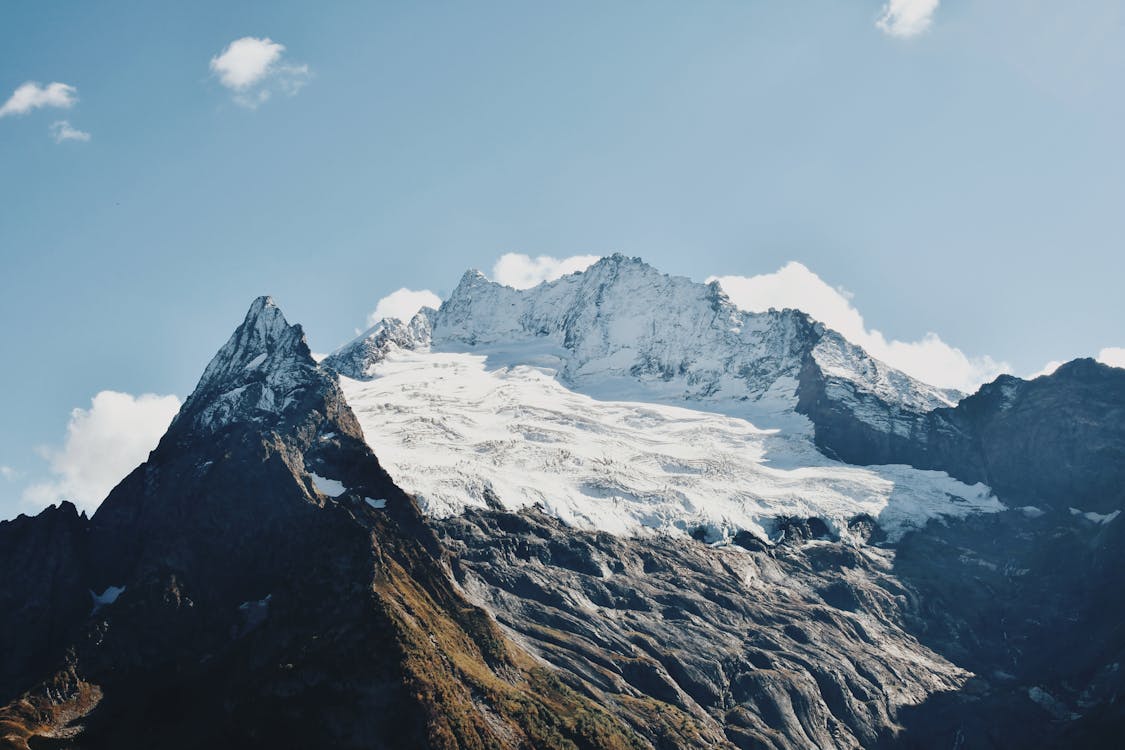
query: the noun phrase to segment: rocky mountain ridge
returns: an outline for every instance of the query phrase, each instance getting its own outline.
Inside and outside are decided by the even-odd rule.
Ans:
[[[750,401],[781,400],[780,408],[793,408],[799,401],[799,378],[808,367],[843,393],[860,394],[854,418],[880,421],[895,410],[917,413],[955,404],[963,394],[922,383],[868,356],[864,351],[800,311],[788,309],[754,314],[737,309],[717,283],[705,284],[663,274],[637,258],[612,255],[581,271],[527,290],[518,290],[493,282],[477,271],[468,271],[438,311],[425,309],[410,321],[384,320],[330,356],[325,364],[346,376],[358,379],[370,377],[369,367],[395,348],[450,350],[469,348],[501,358],[522,349],[525,364],[529,355],[556,359],[559,380],[585,393],[612,390],[612,380],[627,378],[656,386],[653,395],[703,403],[724,412]]]

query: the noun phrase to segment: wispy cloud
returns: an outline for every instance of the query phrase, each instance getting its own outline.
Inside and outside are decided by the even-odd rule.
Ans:
[[[492,281],[518,289],[528,289],[546,281],[551,281],[566,275],[584,270],[599,260],[601,256],[591,255],[578,255],[560,259],[548,256],[540,256],[533,258],[525,254],[509,253],[500,257],[492,269]]]
[[[6,465],[0,465],[0,478],[1,478],[7,481],[11,481],[18,478],[19,474],[14,468]]]
[[[61,120],[50,124],[49,131],[56,143],[61,143],[65,141],[72,141],[87,142],[92,138],[89,133],[73,127],[69,121],[65,120]]]
[[[62,108],[71,108],[77,101],[77,89],[73,86],[58,82],[53,82],[45,86],[35,82],[26,82],[18,87],[0,108],[0,117],[26,114],[34,110],[47,107]]]
[[[731,300],[742,309],[759,312],[774,308],[793,308],[801,310],[834,330],[878,359],[922,381],[941,387],[950,387],[969,392],[1011,368],[986,356],[972,357],[945,342],[935,333],[929,332],[916,341],[889,340],[879,331],[868,327],[863,317],[853,304],[852,295],[846,291],[828,284],[801,263],[791,262],[776,272],[749,277],[741,276],[712,277],[707,281],[718,281]]]
[[[53,479],[30,486],[23,491],[23,501],[37,508],[42,508],[64,499],[73,501],[80,509],[93,511],[116,484],[145,459],[149,451],[154,448],[180,406],[178,397],[144,394],[139,396],[113,391],[101,391],[93,398],[89,409],[76,408],[72,412],[62,448],[45,448],[41,451],[49,461]]]
[[[880,15],[876,22],[876,26],[888,35],[901,38],[909,38],[925,32],[932,24],[934,15],[940,4],[940,0],[889,0],[884,6]]]
[[[268,38],[257,38],[248,36],[232,41],[220,54],[213,57],[210,62],[210,69],[224,87],[231,91],[235,102],[248,108],[255,108],[269,99],[275,91],[293,96],[306,84],[311,74],[307,64],[292,64],[284,60],[285,46]]]
[[[442,301],[438,295],[429,290],[411,290],[407,288],[401,288],[379,300],[374,311],[368,315],[367,322],[369,328],[385,318],[396,318],[403,321],[410,321],[418,311],[424,307],[439,308]]]

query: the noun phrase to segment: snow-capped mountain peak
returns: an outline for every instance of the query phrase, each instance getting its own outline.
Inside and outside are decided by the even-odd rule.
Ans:
[[[585,270],[521,291],[489,280],[478,271],[467,271],[438,312],[424,310],[412,322],[384,321],[335,353],[327,364],[346,376],[365,379],[391,349],[449,351],[472,350],[487,354],[497,363],[544,364],[555,369],[561,382],[592,394],[614,394],[643,383],[660,400],[701,402],[720,412],[745,414],[747,404],[769,401],[769,410],[797,408],[801,376],[811,367],[826,382],[916,413],[954,404],[962,394],[929,386],[883,364],[799,310],[788,309],[754,313],[738,309],[718,286],[662,273],[640,259],[617,254],[603,258]]]
[[[951,403],[957,396],[925,385],[880,362],[801,311],[789,309],[754,313],[738,309],[718,286],[666,274],[637,259],[614,254],[584,270],[520,291],[469,270],[437,311],[424,309],[410,321],[384,320],[322,362],[342,376],[341,385],[371,445],[397,480],[416,494],[426,512],[443,517],[475,504],[513,509],[536,503],[570,524],[627,534],[644,528],[683,531],[701,527],[723,535],[741,529],[768,536],[777,518],[817,516],[842,534],[855,515],[877,516],[895,534],[934,515],[998,509],[987,488],[893,467],[866,471],[834,462],[835,448],[819,434],[879,436],[909,433],[919,416]]]
[[[172,429],[186,427],[214,431],[238,418],[257,421],[283,414],[317,376],[318,368],[312,356],[300,325],[290,325],[271,297],[263,296],[254,300],[243,321],[207,366],[198,384],[173,422]]]
[[[364,379],[372,376],[377,365],[383,361],[390,352],[398,349],[411,350],[427,349],[430,345],[432,332],[431,321],[436,312],[431,308],[423,308],[409,321],[403,321],[397,318],[387,318],[376,323],[347,345],[325,359],[323,363],[325,367],[350,377]]]

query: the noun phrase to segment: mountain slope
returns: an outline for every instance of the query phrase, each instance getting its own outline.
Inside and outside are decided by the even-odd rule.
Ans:
[[[56,612],[53,602],[35,602],[50,612],[38,619],[63,622],[31,663],[13,665],[23,681],[37,670],[38,685],[5,683],[0,733],[4,745],[24,748],[32,737],[53,737],[62,747],[387,747],[648,746],[641,733],[563,685],[506,641],[484,613],[466,602],[451,583],[436,540],[409,497],[396,487],[371,454],[333,378],[314,364],[299,327],[289,326],[269,299],[258,299],[230,341],[220,350],[155,452],[114,490],[91,520],[66,521],[85,526],[88,549],[70,547],[74,560],[45,555],[67,571],[55,579],[79,582],[60,589],[71,596],[83,588],[110,594],[93,601],[85,592]],[[51,545],[62,509],[0,527],[25,561]],[[10,611],[0,614],[5,633],[22,628]],[[22,569],[30,576],[48,573],[27,562]]]

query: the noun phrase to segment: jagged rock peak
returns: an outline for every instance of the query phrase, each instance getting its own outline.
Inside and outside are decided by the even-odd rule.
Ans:
[[[281,414],[295,399],[299,392],[322,379],[299,324],[290,325],[272,298],[263,296],[253,301],[243,321],[209,363],[196,387],[173,422],[173,428],[189,424],[196,428],[214,430],[238,418],[260,421],[264,416]]]
[[[665,394],[733,403],[765,398],[792,406],[800,374],[810,357],[823,377],[846,382],[882,401],[922,411],[955,403],[961,395],[924,385],[878,362],[801,311],[791,309],[754,313],[737,308],[717,283],[701,284],[683,276],[667,275],[637,257],[614,254],[602,258],[584,270],[523,290],[495,283],[476,270],[467,271],[440,310],[426,315],[425,326],[387,321],[342,348],[325,365],[351,378],[368,379],[392,349],[422,350],[432,347],[439,350],[502,346],[509,355],[524,345],[536,353],[555,346],[560,379],[573,387],[602,388],[608,378],[622,378],[659,383]],[[866,418],[886,421],[875,406],[864,410]]]
[[[457,291],[482,284],[491,284],[496,283],[489,280],[484,273],[476,269],[469,269],[464,272],[454,292],[455,295]]]
[[[370,378],[376,366],[385,360],[387,355],[396,349],[417,350],[429,346],[432,334],[432,321],[437,311],[424,306],[409,322],[395,318],[387,318],[378,322],[350,342],[334,352],[322,362],[323,367],[354,379]]]
[[[280,309],[270,296],[260,296],[252,303],[243,322],[207,366],[197,389],[253,368],[260,368],[270,360],[275,363],[281,360],[296,359],[308,364],[314,364],[300,325],[289,325]]]

